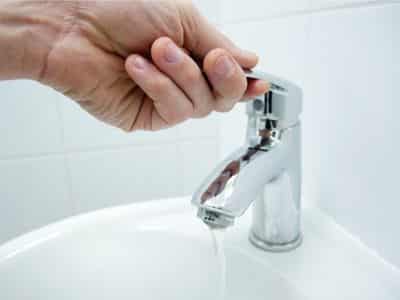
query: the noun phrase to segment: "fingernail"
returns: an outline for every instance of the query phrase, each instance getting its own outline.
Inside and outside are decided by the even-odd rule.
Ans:
[[[164,59],[169,63],[177,63],[181,61],[183,56],[183,54],[181,50],[172,42],[169,42],[166,47],[164,53]]]
[[[139,56],[135,56],[133,59],[132,63],[133,67],[139,70],[144,70],[146,68],[147,64],[146,60],[143,58]]]
[[[261,88],[264,92],[264,93],[269,91],[270,87],[270,86],[269,82],[262,80],[261,79],[259,84],[260,86],[260,90]]]
[[[227,78],[233,74],[234,72],[235,67],[233,62],[232,59],[225,55],[221,55],[216,61],[214,67],[214,72],[217,77],[222,78]]]
[[[254,52],[248,50],[242,49],[241,50],[242,54],[246,56],[253,56],[257,58],[258,58],[258,55]]]

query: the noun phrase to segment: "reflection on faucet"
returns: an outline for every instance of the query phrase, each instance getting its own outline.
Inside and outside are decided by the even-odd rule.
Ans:
[[[221,173],[210,185],[206,191],[202,194],[201,199],[201,203],[204,204],[207,200],[220,194],[225,188],[226,184],[228,181],[230,179],[237,174],[238,174],[240,167],[240,162],[239,160],[235,160],[228,164],[228,165]]]
[[[236,176],[239,172],[241,168],[248,163],[255,154],[259,151],[266,151],[261,149],[270,143],[271,131],[265,129],[260,131],[260,135],[262,136],[261,143],[253,147],[248,148],[247,152],[243,154],[240,158],[231,162],[224,168],[220,174],[210,185],[207,189],[201,196],[201,203],[204,204],[207,200],[211,198],[219,195],[225,188],[228,181]]]

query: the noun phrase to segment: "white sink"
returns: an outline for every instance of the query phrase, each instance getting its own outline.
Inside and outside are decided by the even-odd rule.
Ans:
[[[112,208],[68,219],[23,236],[0,247],[0,299],[14,300],[31,299],[83,300],[120,299],[154,299],[173,300],[218,299],[221,278],[220,267],[208,229],[195,216],[195,210],[190,206],[188,197]],[[264,252],[251,246],[247,239],[247,231],[249,227],[249,216],[244,216],[226,235],[225,251],[227,258],[227,280],[226,299],[233,300],[284,299],[368,299],[400,300],[400,276],[398,271],[383,261],[349,236],[330,220],[317,211],[311,210],[304,215],[305,239],[303,245],[295,251],[282,254]]]

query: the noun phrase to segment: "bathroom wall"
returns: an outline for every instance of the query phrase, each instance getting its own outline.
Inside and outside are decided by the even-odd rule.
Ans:
[[[400,161],[399,119],[400,103],[400,93],[397,82],[400,77],[400,3],[396,1],[287,0],[283,1],[260,0],[238,1],[222,0],[221,21],[224,31],[242,46],[257,51],[260,55],[262,68],[297,82],[304,90],[304,111],[302,115],[303,130],[304,206],[317,205],[353,234],[393,265],[400,267],[399,211],[400,205],[398,189]],[[220,157],[224,156],[243,141],[245,121],[243,107],[237,107],[234,112],[223,118],[220,130]]]
[[[137,133],[127,134],[99,122],[80,109],[75,103],[50,89],[33,82],[22,81],[0,82],[0,97],[1,101],[0,122],[0,244],[15,236],[67,216],[108,206],[129,203],[179,195],[190,194],[200,180],[216,162],[218,154],[218,119],[215,115],[203,120],[189,122],[175,128],[155,133]],[[213,1],[199,0],[197,5],[215,24],[219,15],[218,6],[212,5]]]

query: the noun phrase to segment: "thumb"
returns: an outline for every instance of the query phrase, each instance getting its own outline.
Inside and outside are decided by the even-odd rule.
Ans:
[[[187,44],[185,48],[189,49],[194,55],[202,59],[206,56],[208,52],[214,49],[219,48],[227,50],[234,58],[242,68],[252,68],[256,66],[258,62],[258,56],[252,52],[244,50],[238,47],[228,38],[213,25],[208,22],[208,20],[197,11],[195,11],[194,15],[191,16],[197,20],[190,22],[197,25],[188,27],[193,27],[188,31],[187,38]]]

